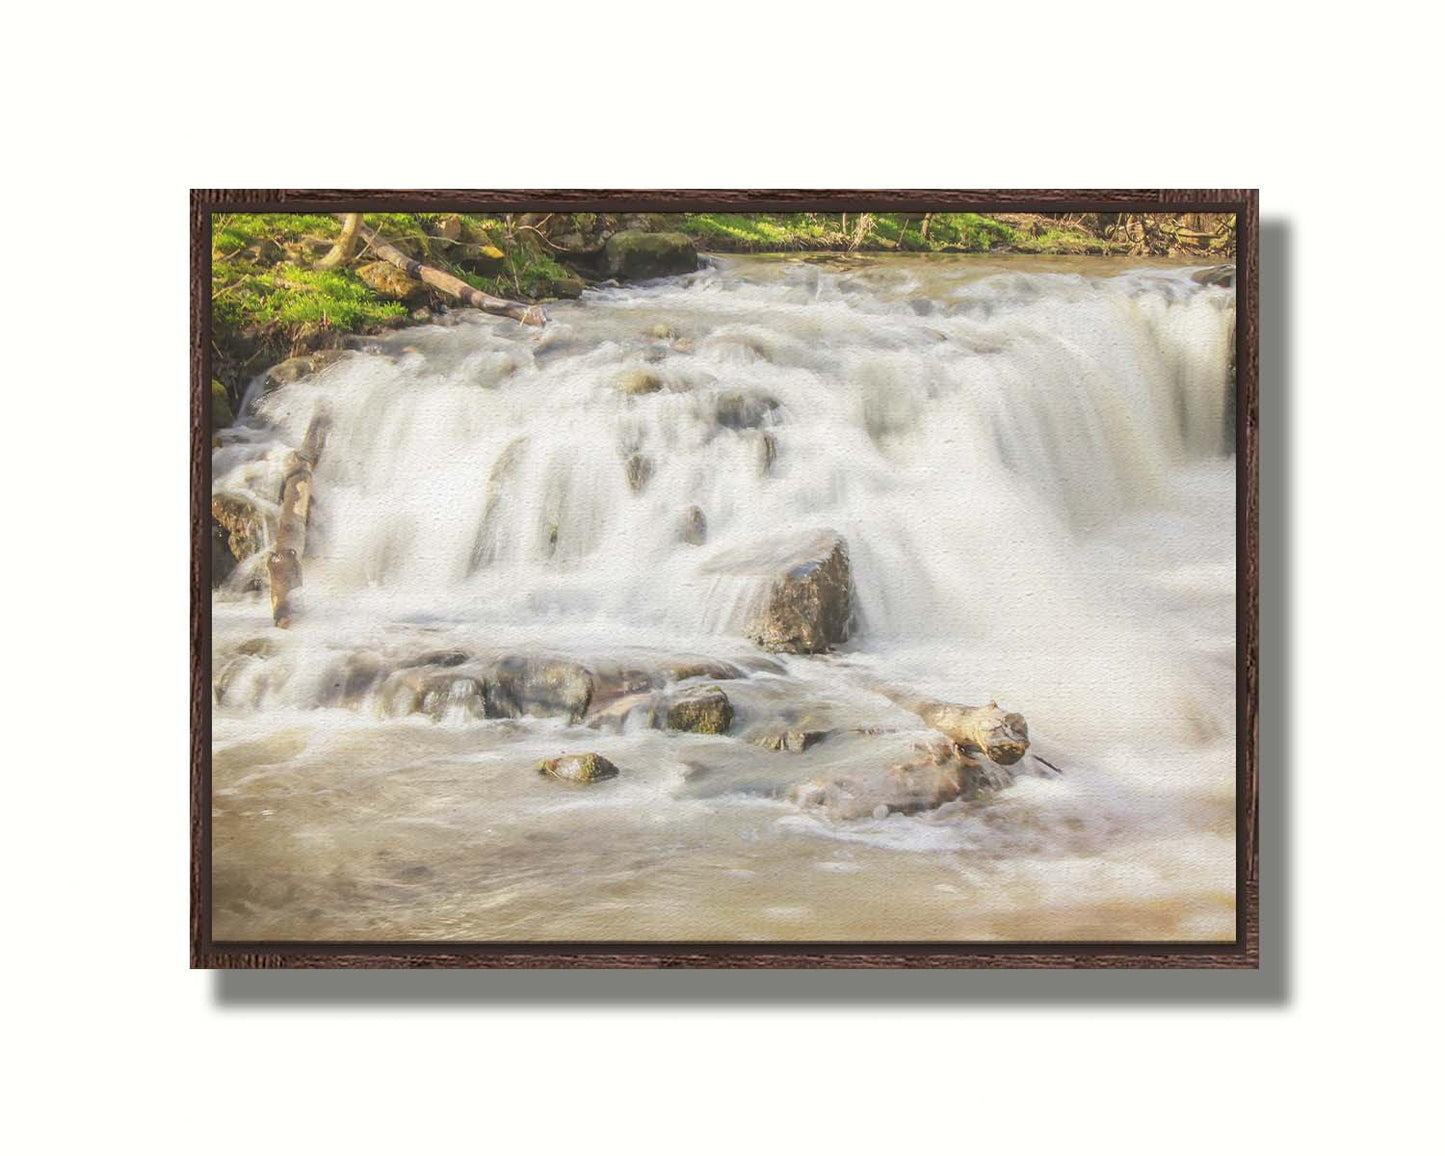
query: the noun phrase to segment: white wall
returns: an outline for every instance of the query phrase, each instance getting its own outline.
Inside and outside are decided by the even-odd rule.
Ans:
[[[1313,1150],[1334,1143],[1396,1152],[1425,1146],[1438,1061],[1440,773],[1441,273],[1440,205],[1420,188],[1439,152],[1433,12],[1385,2],[1332,24],[1320,12],[1227,2],[1188,12],[1128,1],[1103,8],[1016,6],[974,12],[736,3],[700,16],[679,5],[520,9],[362,5],[309,18],[294,4],[193,8],[158,22],[122,6],[91,17],[53,6],[23,9],[5,76],[10,175],[32,183],[7,195],[5,428],[7,513],[5,859],[10,965],[8,1122],[39,1131],[20,1151],[363,1151],[455,1145],[500,1152],[1124,1151]],[[1259,185],[1266,228],[1265,963],[1262,974],[687,974],[211,975],[186,971],[187,187],[276,186],[901,187]]]

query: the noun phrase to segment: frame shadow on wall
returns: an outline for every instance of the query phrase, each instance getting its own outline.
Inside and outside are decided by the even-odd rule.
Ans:
[[[1259,233],[1260,637],[1259,768],[1260,846],[1260,966],[1258,970],[712,970],[230,970],[212,974],[212,1001],[222,1009],[305,1007],[315,1008],[545,1006],[678,1007],[797,1006],[817,1007],[1074,1005],[1085,1006],[1288,1006],[1292,996],[1293,932],[1290,811],[1293,733],[1291,686],[1292,630],[1288,596],[1291,582],[1292,342],[1293,229],[1286,219],[1262,219]]]

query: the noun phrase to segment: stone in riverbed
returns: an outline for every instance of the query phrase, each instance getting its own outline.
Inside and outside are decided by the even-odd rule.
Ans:
[[[564,782],[586,785],[617,777],[619,772],[617,767],[601,755],[591,752],[583,754],[562,756],[555,759],[543,760],[536,766],[539,773]]]
[[[475,718],[485,717],[485,688],[478,679],[468,676],[416,669],[402,670],[387,679],[381,694],[384,713],[398,717],[420,712],[438,721],[454,711],[463,711]]]
[[[643,369],[633,369],[623,374],[617,381],[617,389],[626,395],[637,396],[658,392],[664,387],[661,379],[655,374]]]
[[[628,484],[633,493],[640,493],[645,487],[653,475],[654,467],[651,459],[640,453],[634,453],[627,458],[625,465],[625,471]]]
[[[707,524],[705,516],[699,506],[694,505],[685,509],[679,528],[679,539],[688,545],[701,545],[705,543],[707,536]]]
[[[733,430],[756,429],[763,425],[779,406],[778,401],[769,395],[738,390],[730,390],[719,395],[715,403],[714,416],[718,426]]]
[[[640,280],[693,272],[699,267],[696,249],[691,239],[682,234],[623,231],[610,236],[604,248],[603,259],[607,276],[623,280]]]
[[[592,697],[594,684],[591,672],[579,664],[564,660],[513,655],[502,659],[491,671],[486,687],[486,713],[489,718],[516,718],[526,715],[549,717],[562,716],[575,723],[585,715]]]
[[[813,730],[794,728],[765,729],[764,730],[745,736],[749,742],[764,749],[777,752],[802,753],[828,738],[830,732],[826,730]]]
[[[805,654],[823,652],[848,639],[853,619],[851,574],[846,542],[833,531],[821,531],[778,556],[780,563],[764,601],[747,625],[746,635],[764,650]]]
[[[916,757],[875,770],[822,777],[797,786],[789,793],[790,800],[804,808],[821,810],[831,819],[883,818],[892,813],[910,814],[937,808],[948,802],[973,800],[987,791],[1003,788],[1012,782],[1012,774],[973,760],[951,742],[918,743]]]
[[[263,549],[268,539],[267,519],[250,499],[236,494],[222,492],[212,494],[211,518],[227,534],[226,543],[235,561],[241,561]]]
[[[671,700],[667,707],[665,718],[666,729],[702,734],[717,735],[725,734],[733,722],[734,713],[727,695],[717,686],[691,689]]]

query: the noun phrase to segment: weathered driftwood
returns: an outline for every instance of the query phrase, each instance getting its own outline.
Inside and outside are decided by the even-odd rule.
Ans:
[[[293,455],[282,484],[280,499],[281,510],[278,523],[275,548],[266,560],[274,622],[279,628],[289,628],[294,614],[292,593],[303,584],[301,561],[305,554],[311,504],[313,473],[325,443],[330,422],[327,416],[318,414],[309,424],[301,450]]]
[[[361,213],[349,213],[343,215],[341,232],[331,250],[316,262],[316,268],[325,270],[339,267],[351,260],[360,239]]]
[[[977,707],[923,698],[887,687],[874,687],[877,691],[903,708],[916,714],[931,727],[948,737],[960,750],[968,754],[981,754],[1004,767],[1018,762],[1029,749],[1027,722],[1021,714],[1003,711],[994,701]]]
[[[366,225],[358,221],[356,228],[359,234],[377,255],[416,279],[459,301],[485,312],[510,317],[524,324],[535,326],[545,325],[546,317],[538,305],[525,305],[492,296],[476,289],[458,278],[415,260],[382,239]]]
[[[1029,749],[1027,723],[1021,714],[1001,710],[993,700],[981,708],[937,701],[929,701],[911,707],[928,725],[946,736],[965,752],[985,755],[995,763],[1006,766],[1018,762]]]

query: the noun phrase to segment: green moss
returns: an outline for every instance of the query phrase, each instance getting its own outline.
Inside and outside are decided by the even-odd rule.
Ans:
[[[730,251],[785,251],[815,249],[841,249],[878,250],[986,252],[1001,246],[1014,246],[1019,234],[1009,225],[976,213],[935,213],[930,216],[928,237],[923,236],[921,214],[842,214],[834,213],[758,214],[699,213],[678,215],[677,228],[697,239],[701,248],[714,247]]]

